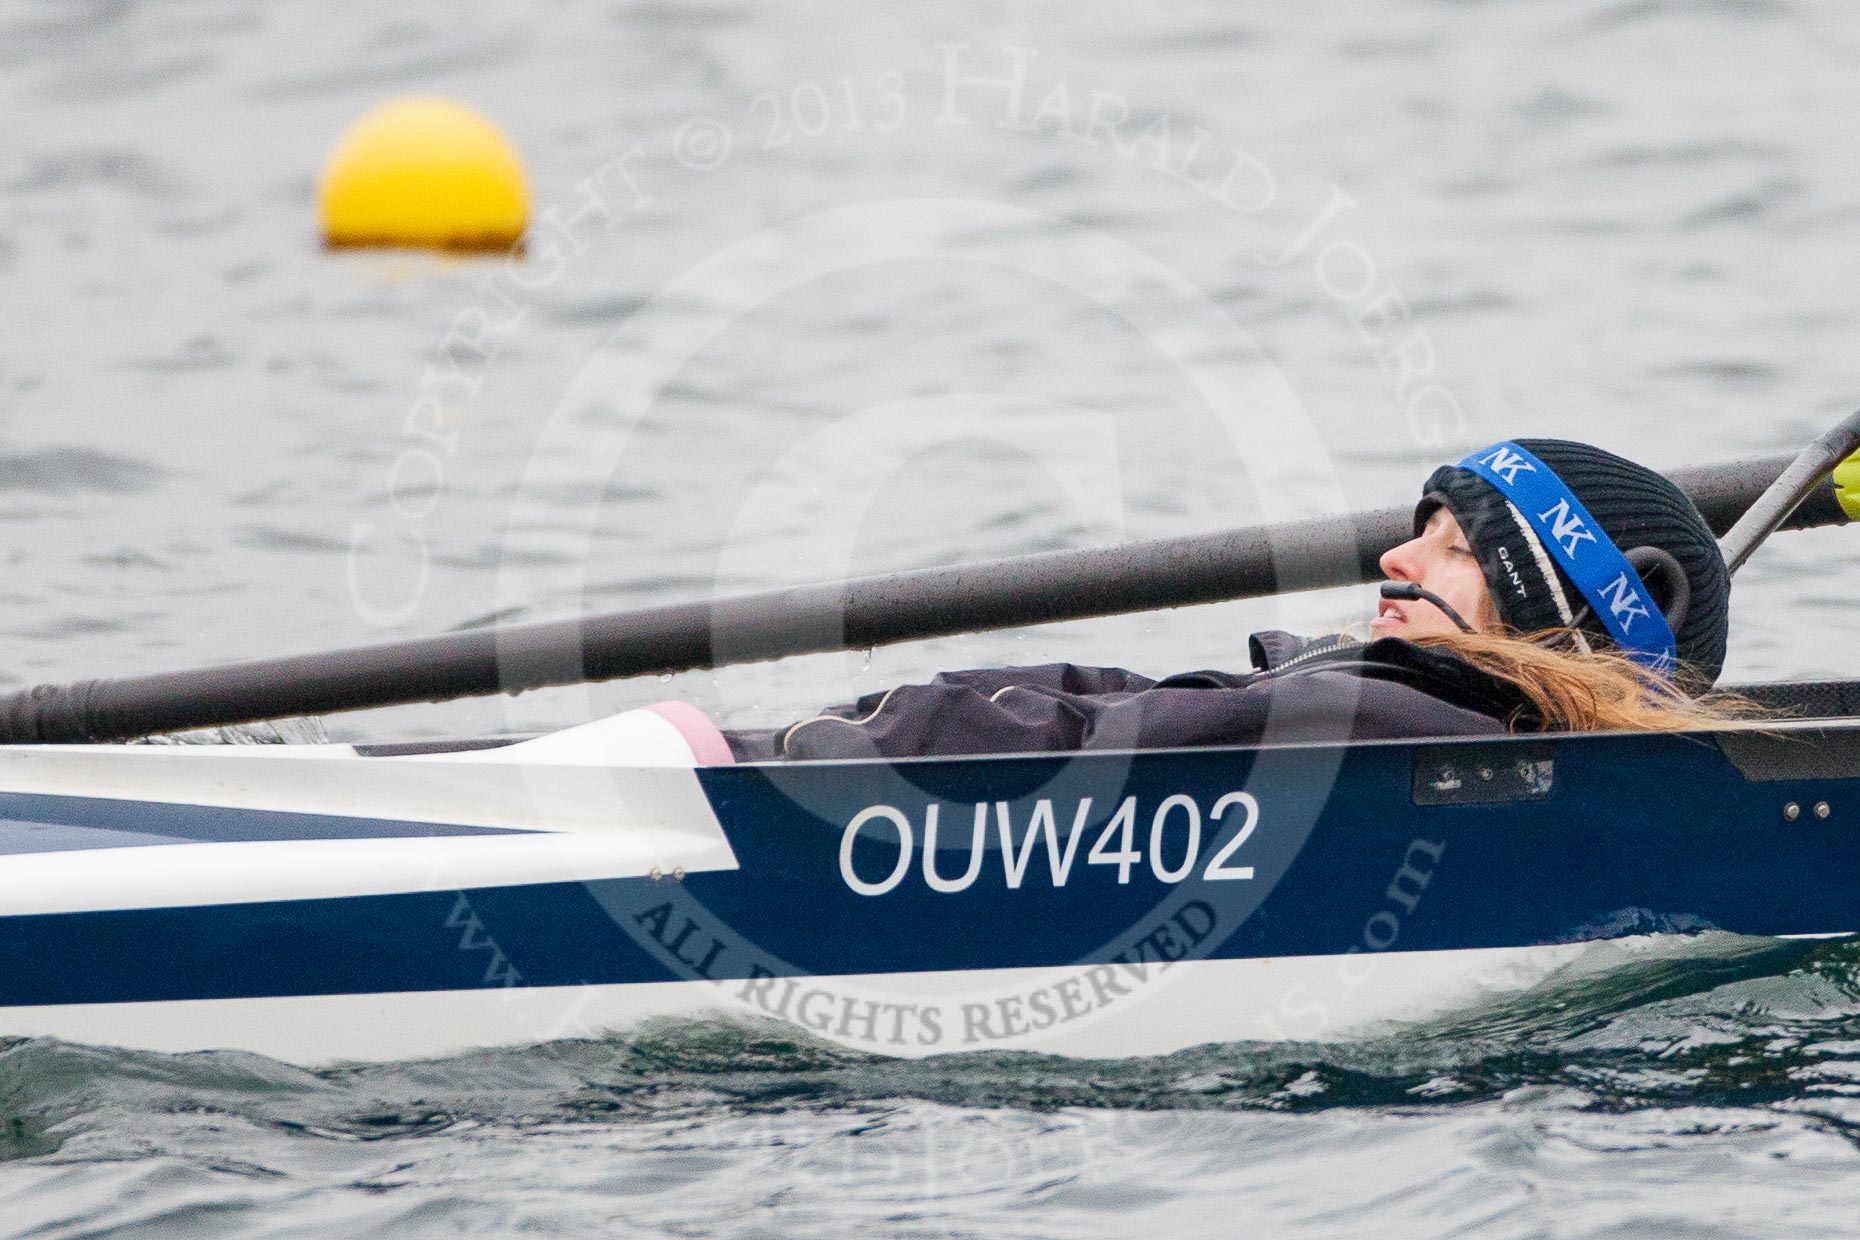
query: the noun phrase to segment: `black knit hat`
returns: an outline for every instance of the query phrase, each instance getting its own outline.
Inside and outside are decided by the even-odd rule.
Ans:
[[[1730,578],[1710,527],[1685,493],[1663,476],[1616,455],[1585,444],[1551,439],[1513,440],[1550,468],[1640,572],[1651,596],[1672,622],[1682,684],[1695,691],[1709,686],[1721,671],[1727,643]],[[1493,484],[1462,464],[1438,468],[1428,479],[1416,515],[1417,534],[1435,509],[1443,505],[1453,512],[1479,562],[1502,622],[1522,634],[1572,626],[1594,645],[1606,644],[1609,634],[1565,571],[1548,555],[1531,526]]]

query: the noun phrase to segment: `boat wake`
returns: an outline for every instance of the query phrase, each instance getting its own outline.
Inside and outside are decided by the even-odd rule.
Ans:
[[[81,1137],[120,1142],[155,1125],[245,1123],[277,1133],[366,1141],[475,1128],[529,1129],[537,1126],[847,1109],[911,1100],[965,1108],[1316,1111],[1339,1108],[1444,1108],[1553,1089],[1583,1108],[1787,1106],[1811,1111],[1845,1130],[1847,1098],[1860,1092],[1860,941],[1749,939],[1720,934],[1590,956],[1535,989],[1468,1011],[1342,1043],[1222,1043],[1139,1060],[1076,1060],[1018,1052],[984,1052],[900,1061],[839,1048],[780,1024],[718,1020],[659,1025],[601,1039],[567,1040],[440,1059],[307,1070],[243,1052],[164,1054],[79,1046],[43,1039],[14,1042],[0,1053],[0,1150],[9,1159],[45,1157]]]

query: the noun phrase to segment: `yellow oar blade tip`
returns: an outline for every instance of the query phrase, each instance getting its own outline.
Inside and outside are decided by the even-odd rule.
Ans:
[[[1838,502],[1850,521],[1860,522],[1860,453],[1856,453],[1842,461],[1832,472]]]

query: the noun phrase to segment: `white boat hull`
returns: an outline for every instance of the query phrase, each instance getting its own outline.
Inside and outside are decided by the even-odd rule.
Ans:
[[[1200,1044],[1248,1040],[1329,1041],[1478,1007],[1539,986],[1588,957],[1691,953],[1697,944],[1678,936],[1647,936],[1616,943],[1290,959],[1180,961],[1140,975],[1116,965],[812,978],[766,985],[743,981],[649,983],[14,1007],[2,1016],[4,1035],[53,1038],[173,1053],[227,1049],[253,1052],[304,1066],[447,1056],[476,1049],[622,1034],[665,1021],[725,1020],[786,1023],[794,1033],[866,1052],[901,1057],[992,1050],[1018,1050],[1097,1058],[1164,1054]],[[1047,1026],[1036,1003],[1043,994],[1054,1016]]]

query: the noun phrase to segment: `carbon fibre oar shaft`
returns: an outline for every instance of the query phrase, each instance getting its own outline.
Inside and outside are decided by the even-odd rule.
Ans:
[[[1860,448],[1860,411],[1856,411],[1821,435],[1784,468],[1774,483],[1748,507],[1720,544],[1728,571],[1734,575],[1768,536],[1786,520],[1818,487],[1832,489],[1830,478],[1834,469]]]
[[[980,631],[1357,584],[1377,577],[1380,554],[1412,534],[1412,508],[1401,508],[1108,547],[1051,552],[972,565],[929,569],[565,620],[500,627],[357,648],[166,673],[34,688],[0,699],[0,743],[83,743],[302,715],[316,715],[682,671]],[[1783,456],[1677,471],[1673,475],[1721,535],[1772,485],[1794,458]],[[1831,483],[1824,482],[1786,519],[1785,529],[1847,522]]]

